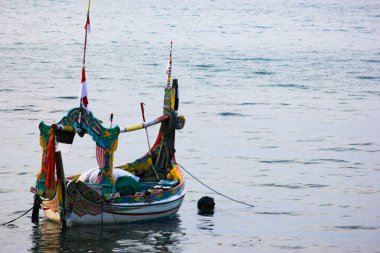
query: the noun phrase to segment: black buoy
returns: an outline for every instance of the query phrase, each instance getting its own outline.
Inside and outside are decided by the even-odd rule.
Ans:
[[[202,215],[209,215],[214,213],[214,209],[215,205],[214,199],[212,197],[204,196],[198,200],[198,205],[197,203],[198,209],[198,213]]]

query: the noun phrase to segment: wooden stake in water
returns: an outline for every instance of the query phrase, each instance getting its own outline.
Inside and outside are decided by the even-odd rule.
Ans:
[[[62,231],[66,229],[66,216],[65,218],[66,210],[66,188],[64,170],[63,166],[61,152],[56,150],[55,154],[56,164],[57,185],[57,190],[60,209],[60,218]]]

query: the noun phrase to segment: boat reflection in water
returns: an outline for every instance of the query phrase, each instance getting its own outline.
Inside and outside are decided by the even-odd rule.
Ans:
[[[41,221],[39,225],[34,227],[32,235],[33,247],[29,250],[32,252],[65,252],[74,250],[77,252],[95,252],[100,249],[104,252],[179,252],[181,243],[184,239],[184,234],[180,218],[176,216],[169,219],[145,223],[130,223],[121,225],[85,226],[69,228],[62,232],[61,225],[47,220]]]

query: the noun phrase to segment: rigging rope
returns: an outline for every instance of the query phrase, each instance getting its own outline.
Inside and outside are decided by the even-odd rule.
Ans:
[[[178,162],[177,165],[178,165],[192,177],[204,186],[211,190],[212,191],[232,201],[245,205],[250,207],[254,207],[254,205],[243,202],[232,198],[226,195],[221,193],[210,187],[204,183],[196,177],[193,175],[181,165]]]
[[[18,217],[12,220],[1,224],[2,226],[3,224],[3,226],[11,223],[17,220],[25,215],[30,212],[33,208],[34,207],[31,208]]]

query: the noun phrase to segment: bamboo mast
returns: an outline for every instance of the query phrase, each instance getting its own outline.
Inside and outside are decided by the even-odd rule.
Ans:
[[[81,110],[80,109],[79,122],[80,125],[81,121],[83,107],[83,104],[86,103],[85,107],[88,103],[87,96],[87,87],[85,73],[86,54],[87,46],[87,39],[88,31],[90,31],[90,20],[89,16],[90,14],[90,10],[91,0],[88,0],[88,7],[87,12],[86,23],[84,27],[85,31],[85,37],[83,50],[82,65],[82,75],[81,82],[80,97],[79,101]]]

